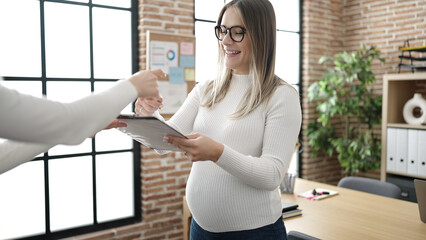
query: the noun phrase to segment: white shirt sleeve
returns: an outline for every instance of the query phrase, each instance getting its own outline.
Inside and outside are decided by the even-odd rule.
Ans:
[[[105,127],[118,115],[123,108],[137,97],[137,92],[133,85],[127,80],[120,81],[110,89],[101,93],[94,94],[72,103],[62,103],[34,97],[29,95],[21,94],[17,91],[6,88],[0,84],[0,138],[10,139],[0,144],[0,174],[32,159],[39,154],[46,151],[57,144],[78,144],[88,137],[92,136]]]
[[[39,154],[45,152],[49,149],[55,145],[51,144],[41,144],[20,142],[8,140],[0,144],[0,174],[1,174],[26,162],[32,159]]]
[[[117,116],[123,108],[137,97],[137,92],[133,85],[127,80],[119,81],[119,82],[107,91],[92,95],[71,103],[62,103],[23,94],[5,87],[0,84],[0,137],[16,141],[55,144],[64,144],[73,145],[81,143],[86,138],[92,136],[104,128]]]

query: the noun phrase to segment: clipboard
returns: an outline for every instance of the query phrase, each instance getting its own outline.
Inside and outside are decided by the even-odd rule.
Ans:
[[[121,122],[125,122],[127,125],[127,127],[121,127],[117,129],[131,137],[138,142],[150,148],[158,150],[181,151],[181,150],[169,143],[163,142],[163,138],[167,135],[172,135],[181,137],[186,138],[183,134],[171,127],[161,120],[155,117],[151,116],[147,117],[139,116],[135,114],[122,114],[117,117]]]

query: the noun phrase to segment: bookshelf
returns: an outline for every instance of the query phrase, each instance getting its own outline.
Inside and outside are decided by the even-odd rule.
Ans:
[[[413,178],[426,179],[426,174],[422,171],[413,172],[407,170],[407,166],[409,166],[410,160],[408,156],[403,159],[399,157],[391,158],[389,151],[392,151],[392,146],[398,146],[402,142],[392,143],[393,139],[398,139],[398,137],[388,136],[393,129],[412,130],[420,132],[426,131],[426,125],[415,125],[406,123],[403,116],[403,109],[406,102],[413,97],[414,93],[421,93],[425,98],[426,94],[426,72],[418,72],[411,74],[388,74],[383,76],[383,93],[382,116],[382,132],[381,173],[380,171],[381,180],[391,182],[399,186],[403,191],[403,197],[407,200],[416,201],[413,182]],[[426,155],[416,161],[426,163]],[[409,145],[408,140],[404,143]],[[426,146],[426,142],[423,144]]]

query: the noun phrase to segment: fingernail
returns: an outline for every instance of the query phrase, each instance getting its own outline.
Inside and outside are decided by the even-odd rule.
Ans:
[[[169,138],[166,136],[163,137],[163,142],[168,143]]]

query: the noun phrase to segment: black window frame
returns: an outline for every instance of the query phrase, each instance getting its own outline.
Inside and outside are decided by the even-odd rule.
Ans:
[[[125,149],[106,151],[96,151],[95,147],[96,135],[92,140],[92,148],[90,152],[68,154],[51,156],[46,152],[43,156],[35,158],[30,161],[44,161],[44,167],[45,210],[45,233],[37,235],[27,236],[17,239],[55,239],[69,237],[78,235],[117,227],[136,223],[142,221],[141,200],[141,179],[140,175],[141,171],[141,148],[139,142],[133,141],[133,147],[129,149]],[[130,11],[131,15],[131,37],[132,73],[139,71],[139,33],[138,29],[139,19],[138,11],[139,0],[131,0],[131,7],[127,8],[95,4],[90,0],[86,3],[58,0],[39,0],[40,6],[40,26],[41,48],[41,77],[33,77],[3,76],[4,81],[29,81],[42,82],[42,95],[48,95],[46,86],[48,81],[62,82],[66,81],[81,82],[90,82],[91,92],[93,92],[95,82],[114,82],[118,79],[96,78],[94,76],[93,29],[93,17],[92,12],[94,7],[99,8]],[[46,61],[44,7],[44,2],[51,2],[74,5],[86,6],[89,8],[90,50],[90,78],[50,78],[46,77]],[[65,158],[81,157],[82,156],[91,156],[92,160],[93,208],[93,224],[69,229],[51,232],[50,229],[50,213],[49,190],[49,161],[58,160]],[[134,212],[134,216],[100,223],[97,220],[96,183],[96,156],[100,155],[118,153],[123,153],[126,152],[133,152],[133,166]]]

